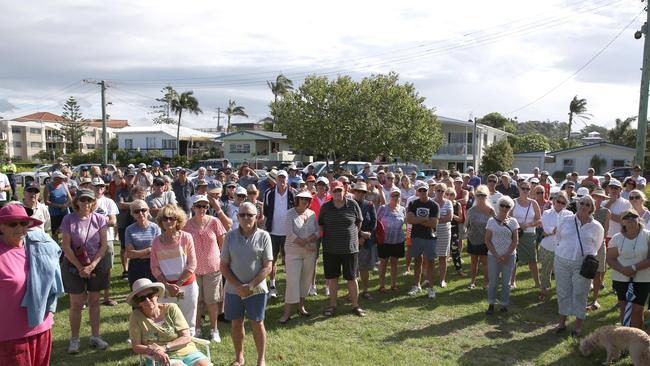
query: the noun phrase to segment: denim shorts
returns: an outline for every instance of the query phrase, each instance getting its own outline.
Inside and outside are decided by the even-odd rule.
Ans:
[[[418,257],[422,255],[428,260],[432,260],[436,258],[435,249],[436,241],[433,239],[411,238],[412,243],[411,248],[411,252],[410,253],[412,257]]]
[[[197,362],[203,360],[208,360],[208,357],[201,352],[197,350],[187,355],[181,359],[170,358],[170,364],[173,365],[179,363],[189,366],[193,365]],[[154,365],[153,361],[147,358],[146,366],[150,366]],[[156,363],[157,366],[161,363]]]
[[[243,319],[245,315],[251,320],[258,321],[263,321],[265,318],[265,311],[267,300],[267,293],[262,293],[243,299],[237,294],[226,293],[225,296],[224,310],[225,318],[228,320],[234,320]]]

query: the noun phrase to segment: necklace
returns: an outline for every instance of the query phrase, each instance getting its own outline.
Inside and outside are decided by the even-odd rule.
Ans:
[[[640,232],[636,234],[636,236],[634,241],[632,251],[635,251],[636,246]],[[627,240],[626,236],[624,235],[623,234],[624,239],[622,244],[621,245],[621,252],[623,249],[624,245],[626,238]],[[629,240],[631,241],[631,239],[627,239]]]

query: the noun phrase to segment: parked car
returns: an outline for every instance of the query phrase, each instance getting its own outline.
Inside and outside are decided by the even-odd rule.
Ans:
[[[82,167],[88,167],[90,171],[90,169],[95,166],[101,166],[101,164],[99,163],[89,163],[85,164],[80,164],[76,166],[72,167],[73,176],[78,176]],[[113,164],[107,164],[108,170],[111,174],[117,170],[116,166]]]
[[[329,166],[330,168],[333,167],[333,163],[331,160],[328,165],[328,163],[324,161],[319,161],[308,164],[302,171],[303,174],[307,174],[309,167],[312,166],[314,167],[314,173],[318,176],[323,176],[326,172],[326,167]],[[346,163],[340,165],[345,169],[355,173],[363,169],[364,165],[369,162],[357,161],[349,161]]]
[[[437,173],[438,169],[428,168],[424,168],[426,169],[420,169],[418,173],[423,173],[424,175],[425,176],[423,180],[427,180],[435,177]]]
[[[633,175],[632,172],[632,167],[620,167],[622,168],[617,168],[613,169],[608,172],[612,177],[622,182],[624,181],[624,179],[628,177]]]
[[[46,165],[42,165],[31,172],[22,172],[16,174],[16,181],[24,186],[36,180],[42,185],[46,184],[49,180],[50,177],[49,170],[52,165],[47,163]]]
[[[393,163],[391,164],[372,164],[370,168],[370,172],[377,172],[379,165],[384,166],[387,171],[391,172],[395,172],[399,167],[405,175],[409,175],[413,171],[419,172],[419,170],[417,166],[413,164],[405,163]],[[361,173],[363,169],[363,165],[357,172],[357,174]]]

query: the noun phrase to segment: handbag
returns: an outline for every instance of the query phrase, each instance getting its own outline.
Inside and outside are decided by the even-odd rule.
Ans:
[[[590,254],[586,256],[584,254],[583,247],[579,230],[577,222],[577,218],[574,217],[574,222],[576,229],[578,237],[582,255],[584,258],[580,271],[580,275],[588,279],[593,279],[596,275],[599,264],[598,260],[595,256]]]

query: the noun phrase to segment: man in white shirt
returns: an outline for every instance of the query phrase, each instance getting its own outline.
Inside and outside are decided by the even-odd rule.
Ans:
[[[9,182],[8,176],[3,173],[0,172],[0,207],[5,205],[8,200],[8,197],[7,192],[11,192],[10,180]]]
[[[117,220],[116,220],[119,210],[115,202],[104,195],[106,189],[106,185],[102,178],[97,177],[92,179],[92,184],[95,192],[97,205],[96,212],[105,215],[107,219],[107,233],[108,253],[111,257],[109,272],[109,278],[110,276],[110,270],[113,265],[114,250],[113,243],[115,237],[114,230]],[[113,306],[117,305],[117,302],[109,297],[110,288],[106,288],[104,292],[104,299],[102,303],[104,305]]]
[[[612,178],[609,183],[608,187],[610,200],[603,202],[605,208],[609,209],[611,213],[608,232],[606,233],[606,237],[610,238],[621,231],[621,213],[632,207],[631,203],[627,200],[621,197],[620,196],[622,185],[620,181]]]
[[[33,212],[30,216],[41,221],[42,225],[35,226],[29,229],[30,231],[35,230],[41,230],[46,232],[51,229],[51,221],[49,211],[47,206],[39,201],[40,198],[41,188],[37,181],[33,181],[26,185],[24,192],[24,197],[22,203],[24,207],[32,210]]]
[[[636,189],[643,191],[647,183],[645,178],[641,175],[642,173],[642,167],[639,165],[635,165],[637,166],[634,166],[632,171],[633,175],[624,179],[623,181],[625,181],[630,178],[634,180],[636,183]]]

